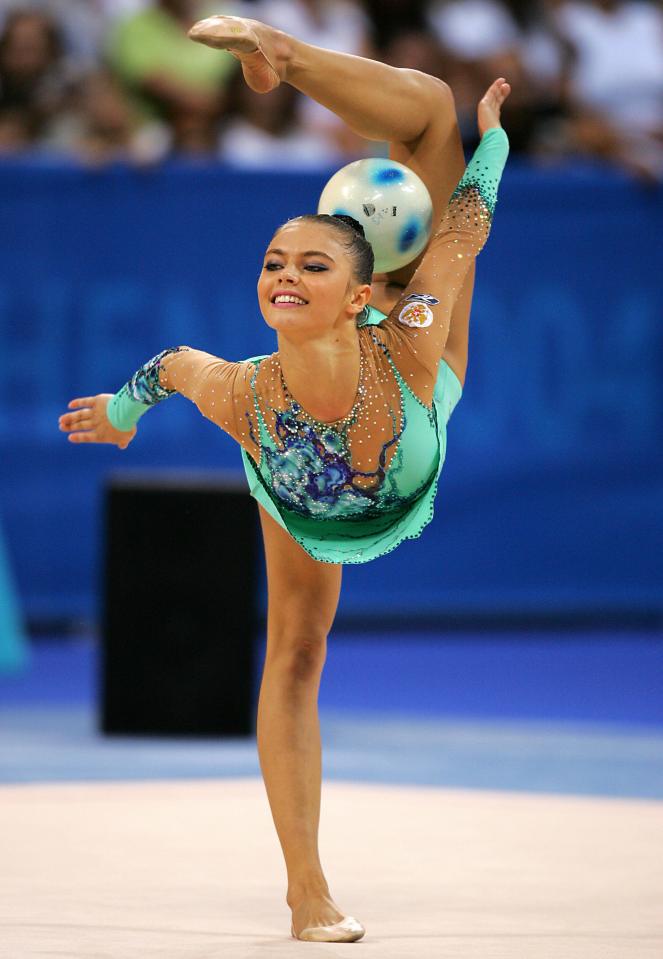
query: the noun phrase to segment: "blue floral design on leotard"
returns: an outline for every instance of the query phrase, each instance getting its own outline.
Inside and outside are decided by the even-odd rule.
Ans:
[[[346,431],[339,431],[320,423],[314,425],[301,418],[303,412],[297,401],[292,401],[284,412],[275,411],[274,449],[264,445],[261,452],[271,479],[271,493],[290,509],[307,516],[366,514],[379,505],[384,506],[384,488],[388,450],[399,441],[405,427],[405,422],[382,447],[378,459],[378,468],[373,472],[364,472],[352,469]]]

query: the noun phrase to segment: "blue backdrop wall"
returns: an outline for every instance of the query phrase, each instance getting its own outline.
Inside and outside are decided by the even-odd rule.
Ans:
[[[507,173],[490,244],[481,257],[472,324],[471,364],[464,397],[450,424],[449,449],[434,520],[422,539],[369,566],[347,569],[342,609],[347,613],[521,610],[607,610],[660,609],[663,547],[663,289],[663,193],[592,172],[535,173],[512,165]],[[71,446],[57,430],[56,419],[72,396],[117,389],[141,362],[165,346],[186,342],[232,359],[273,350],[275,341],[257,313],[254,288],[264,248],[274,227],[289,216],[314,208],[325,175],[255,175],[210,168],[176,167],[148,172],[117,170],[101,172],[8,165],[0,168],[0,211],[3,237],[0,264],[0,513],[25,610],[33,617],[93,615],[99,574],[102,485],[110,471],[149,467],[219,468],[240,465],[234,445],[183,400],[173,400],[141,420],[139,439],[124,453],[105,447]]]

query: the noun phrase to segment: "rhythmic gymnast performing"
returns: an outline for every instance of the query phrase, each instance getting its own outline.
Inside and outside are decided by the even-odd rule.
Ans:
[[[420,261],[394,275],[372,277],[373,254],[360,226],[347,217],[299,215],[277,229],[268,247],[258,282],[258,303],[265,322],[276,332],[278,349],[273,355],[233,362],[184,346],[164,350],[138,370],[118,393],[74,398],[59,423],[72,443],[113,443],[123,450],[135,438],[137,419],[158,402],[179,392],[239,443],[251,492],[258,502],[265,549],[268,586],[268,637],[257,715],[257,740],[262,774],[287,870],[287,902],[292,912],[291,935],[304,941],[351,942],[364,936],[364,926],[334,903],[318,854],[321,785],[321,749],[317,700],[329,633],[338,604],[343,564],[368,562],[396,548],[404,539],[417,537],[431,518],[439,474],[446,454],[446,424],[461,395],[466,370],[469,321],[475,258],[487,239],[509,146],[500,124],[500,109],[511,89],[504,79],[495,80],[477,107],[481,143],[465,171],[453,99],[445,83],[420,73],[312,47],[257,21],[218,16],[201,21],[190,30],[191,38],[237,56],[248,84],[262,94],[284,81],[334,111],[360,136],[390,143],[390,156],[415,170],[431,192],[436,227]]]

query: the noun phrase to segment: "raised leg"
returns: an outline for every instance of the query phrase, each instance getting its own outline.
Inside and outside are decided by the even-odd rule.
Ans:
[[[389,142],[392,158],[408,166],[421,177],[431,193],[434,209],[434,222],[439,222],[451,195],[463,173],[465,164],[453,96],[447,84],[419,71],[396,68],[377,61],[318,48],[257,21],[222,16],[206,19],[193,27],[190,35],[199,42],[231,50],[240,59],[246,80],[256,90],[267,90],[283,80],[334,112],[359,135],[372,140]],[[443,356],[463,383],[466,373],[470,310],[474,280],[473,265],[452,312],[449,335]],[[396,273],[376,278],[371,302],[385,313],[390,312],[415,271],[418,260]]]
[[[451,195],[466,168],[452,92],[444,82],[415,70],[401,69],[366,59],[323,50],[293,40],[293,54],[284,71],[284,79],[337,114],[358,134],[367,138],[390,142],[390,156],[413,170],[425,182],[433,201],[433,222],[440,222]],[[473,264],[453,309],[447,341],[443,355],[463,384],[467,366],[470,311],[474,284],[475,269]],[[388,314],[414,273],[421,257],[401,270],[386,277],[375,277],[372,304]]]
[[[321,747],[317,700],[321,675],[325,660],[327,635],[334,619],[340,591],[342,567],[315,562],[261,507],[260,512],[266,556],[268,591],[268,612],[267,649],[259,700],[257,733],[260,762],[272,814],[286,863],[288,886],[286,899],[292,911],[293,930],[297,937],[312,938],[306,931],[345,922],[343,926],[329,934],[328,941],[348,941],[362,937],[363,929],[354,919],[351,923],[333,901],[319,858],[318,844],[321,786]]]
[[[433,77],[413,70],[397,68],[371,60],[324,50],[293,40],[291,58],[286,64],[283,76],[287,82],[333,111],[358,134],[369,139],[390,142],[390,157],[412,169],[425,182],[433,201],[433,221],[439,223],[453,191],[464,173],[465,162],[452,93],[447,84]],[[475,273],[473,264],[452,311],[449,335],[442,355],[463,383],[467,364],[470,313]],[[372,303],[388,314],[416,270],[421,257],[403,269],[386,277],[375,278]]]

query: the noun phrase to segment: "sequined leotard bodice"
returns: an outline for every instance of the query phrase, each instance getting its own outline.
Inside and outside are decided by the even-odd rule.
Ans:
[[[366,520],[387,510],[406,507],[428,485],[437,468],[439,455],[435,406],[427,406],[409,389],[393,360],[384,332],[367,323],[358,332],[361,355],[359,389],[351,412],[337,423],[322,423],[309,416],[289,392],[282,375],[278,354],[258,360],[248,379],[254,408],[246,413],[247,429],[260,454],[254,466],[268,495],[283,506],[303,516],[323,519],[361,517]]]
[[[124,402],[150,405],[177,390],[192,399],[201,411],[240,443],[251,492],[266,510],[316,559],[331,562],[364,562],[392,549],[405,538],[417,535],[432,516],[432,504],[446,448],[446,423],[462,391],[457,379],[441,358],[452,309],[470,264],[484,244],[490,228],[498,184],[507,153],[507,140],[501,128],[485,134],[411,283],[388,318],[372,310],[359,327],[360,375],[355,401],[348,415],[333,424],[315,420],[287,387],[278,354],[232,363],[195,350],[176,350],[180,354],[167,371],[168,385],[164,388],[160,375],[162,354],[144,368],[117,395],[118,419]]]

